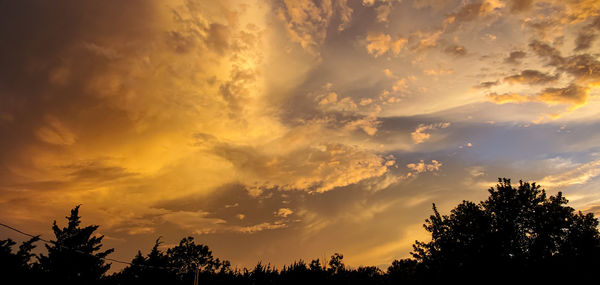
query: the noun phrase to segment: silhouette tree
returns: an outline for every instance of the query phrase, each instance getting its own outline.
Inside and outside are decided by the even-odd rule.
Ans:
[[[111,279],[116,280],[118,284],[170,284],[178,281],[174,270],[170,266],[169,257],[162,251],[159,248],[162,243],[159,237],[145,258],[139,250],[136,256],[131,260],[131,265],[126,267],[118,274],[112,276]]]
[[[262,262],[258,262],[256,266],[250,271],[244,270],[243,280],[250,284],[278,284],[279,271],[268,263],[265,267]]]
[[[387,270],[387,275],[390,282],[396,284],[400,283],[404,284],[409,283],[414,283],[416,280],[417,261],[413,259],[402,259],[400,260],[394,260]]]
[[[331,257],[331,258],[328,264],[329,264],[329,271],[333,274],[340,274],[344,272],[345,270],[345,265],[343,262],[343,255],[338,253],[334,253]]]
[[[361,266],[354,270],[346,270],[346,279],[344,283],[349,284],[382,284],[384,276],[383,272],[378,268],[374,266]]]
[[[317,259],[312,260],[309,266],[309,268],[313,271],[324,271],[325,269],[326,268],[322,265],[321,264],[320,259],[317,258]]]
[[[71,215],[66,217],[68,222],[67,227],[59,228],[55,220],[52,227],[56,240],[51,241],[51,245],[45,245],[49,255],[40,255],[39,260],[42,270],[47,273],[53,282],[65,284],[97,284],[110,267],[110,264],[106,264],[104,260],[106,256],[115,250],[111,249],[101,251],[103,235],[98,236],[93,234],[100,226],[94,225],[84,227],[80,227],[79,205],[70,211]]]
[[[464,201],[451,211],[450,216],[440,215],[434,203],[433,208],[434,213],[424,224],[425,229],[431,233],[431,241],[427,242],[416,241],[412,255],[419,263],[421,271],[427,271],[429,276],[436,276],[440,278],[463,278],[467,276],[475,278],[485,275],[506,278],[532,278],[537,280],[556,270],[575,273],[582,276],[591,272],[587,270],[592,263],[600,245],[600,239],[597,227],[599,222],[590,214],[575,213],[573,208],[566,206],[567,201],[560,192],[555,196],[548,197],[539,185],[520,182],[517,188],[512,187],[509,179],[500,179],[495,188],[488,189],[490,194],[488,199],[477,204],[472,202]]]
[[[287,266],[284,266],[280,273],[279,280],[278,284],[300,284],[321,283],[325,283],[326,280],[332,280],[331,271],[327,270],[326,266],[321,264],[320,259],[314,259],[308,264],[302,260],[296,261],[291,264]]]
[[[35,265],[31,263],[31,259],[35,255],[30,252],[37,246],[33,244],[39,240],[39,236],[36,236],[22,243],[14,254],[12,248],[17,243],[10,239],[0,240],[0,275],[3,280],[20,280],[21,283],[32,283],[35,279]]]
[[[314,282],[316,278],[314,273],[321,272],[319,271],[315,272],[311,272],[311,270],[303,260],[299,260],[294,262],[288,266],[284,266],[280,273],[280,279],[282,280],[289,281],[288,284],[306,284],[309,282]]]
[[[192,282],[197,270],[199,270],[200,278],[205,279],[210,279],[215,274],[219,272],[224,273],[230,270],[230,264],[227,260],[222,261],[218,258],[215,258],[208,246],[200,244],[195,244],[193,237],[187,237],[182,239],[178,245],[167,250],[167,257],[169,261],[169,266],[177,268],[176,273],[179,279],[188,283]]]
[[[79,205],[72,210],[66,227],[60,229],[55,220],[52,228],[57,239],[46,245],[49,254],[38,256],[39,263],[32,263],[32,250],[38,237],[23,243],[17,252],[13,253],[15,242],[9,239],[0,241],[0,275],[6,280],[18,278],[21,284],[37,284],[42,282],[53,284],[192,284],[197,276],[200,284],[371,284],[421,284],[433,281],[452,281],[490,283],[509,281],[519,283],[530,282],[534,283],[567,281],[571,283],[581,280],[595,280],[595,274],[600,265],[600,237],[597,219],[591,214],[583,214],[566,205],[568,201],[559,193],[548,197],[538,184],[520,182],[518,187],[513,187],[509,179],[500,179],[495,188],[489,188],[489,198],[478,203],[463,201],[450,211],[450,215],[441,215],[434,203],[433,212],[423,226],[432,235],[429,242],[416,241],[411,252],[413,259],[394,260],[385,273],[375,266],[347,267],[343,262],[344,255],[335,252],[327,263],[315,258],[309,263],[299,260],[279,270],[269,264],[264,265],[260,262],[251,269],[231,270],[230,262],[214,257],[207,245],[196,244],[193,237],[183,238],[176,246],[162,250],[160,237],[146,256],[139,251],[129,266],[107,278],[103,278],[110,265],[103,260],[113,249],[101,251],[102,236],[93,235],[99,226],[80,227]]]
[[[187,237],[182,239],[178,245],[172,248],[168,248],[165,253],[159,249],[161,243],[160,238],[156,240],[155,244],[148,255],[145,258],[139,250],[138,253],[131,262],[131,265],[125,268],[119,273],[110,278],[114,280],[118,280],[122,284],[192,284],[199,269],[199,280],[213,282],[219,277],[227,277],[218,275],[227,275],[230,271],[230,265],[229,261],[223,261],[213,256],[208,246],[200,244],[196,244],[193,237]]]

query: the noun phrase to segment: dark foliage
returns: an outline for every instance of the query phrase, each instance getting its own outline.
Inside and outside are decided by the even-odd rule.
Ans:
[[[598,248],[600,241],[597,227],[599,222],[590,214],[585,215],[566,205],[567,201],[560,192],[555,196],[548,197],[539,185],[520,182],[517,188],[512,187],[509,179],[499,179],[498,186],[489,190],[490,195],[488,199],[477,204],[472,202],[464,201],[451,211],[449,216],[441,215],[433,204],[434,215],[426,220],[425,229],[431,233],[432,240],[428,242],[416,242],[412,254],[419,264],[420,278],[443,279],[481,278],[483,276],[494,276],[498,279],[525,279],[538,280],[546,278],[556,279],[555,272],[565,272],[580,277],[591,277],[591,267],[598,263]]]
[[[199,244],[195,244],[193,237],[188,237],[181,240],[178,246],[170,248],[165,252],[159,249],[161,244],[160,239],[156,240],[155,244],[151,250],[145,257],[139,251],[132,261],[132,265],[125,268],[119,273],[113,275],[109,279],[118,284],[192,284],[198,273],[198,279],[213,281],[230,273],[230,263],[227,261],[222,261],[217,258],[213,257],[212,253],[207,246]]]
[[[34,243],[39,240],[39,237],[34,237],[29,240],[22,243],[15,254],[12,248],[17,243],[10,239],[2,240],[0,242],[0,275],[6,280],[19,280],[24,283],[33,283],[37,274],[37,270],[36,265],[30,262],[34,256],[31,252],[35,247]]]
[[[390,281],[395,284],[411,284],[417,281],[416,277],[417,277],[416,273],[417,267],[417,261],[413,259],[402,259],[400,260],[394,260],[389,268],[388,266],[387,274]]]
[[[112,249],[101,251],[102,236],[93,235],[99,226],[80,227],[79,205],[71,211],[67,227],[59,228],[54,221],[53,228],[56,239],[46,246],[47,254],[37,256],[31,253],[38,236],[22,243],[17,251],[12,251],[16,243],[9,239],[0,241],[0,259],[1,273],[5,280],[15,280],[15,284],[196,284],[273,284],[419,284],[436,282],[487,283],[509,282],[513,283],[570,282],[593,279],[600,264],[598,221],[592,214],[583,214],[566,205],[567,201],[560,192],[555,196],[548,197],[538,185],[520,182],[518,187],[512,187],[509,179],[500,179],[497,187],[489,189],[488,199],[477,203],[464,201],[450,211],[450,215],[441,215],[434,204],[433,213],[423,226],[431,235],[431,242],[415,241],[412,259],[394,260],[385,272],[373,266],[350,268],[343,263],[343,255],[336,253],[328,260],[296,261],[280,269],[260,262],[251,269],[232,269],[229,262],[215,257],[206,245],[196,244],[193,237],[185,237],[174,247],[161,249],[160,237],[146,255],[139,252],[122,271],[109,275],[105,274],[111,265],[104,261]]]
[[[42,271],[51,282],[65,284],[98,284],[110,267],[110,264],[106,264],[104,258],[115,250],[111,249],[101,251],[103,235],[95,236],[94,233],[100,226],[94,225],[81,228],[80,225],[79,206],[76,206],[67,217],[68,222],[66,227],[60,228],[54,220],[52,228],[56,239],[46,246],[48,254],[39,256],[39,264]]]
[[[110,277],[111,283],[120,284],[171,284],[177,277],[174,271],[166,269],[169,265],[169,260],[167,255],[163,252],[159,250],[160,243],[160,239],[157,239],[151,251],[144,257],[140,250],[131,262],[131,265],[126,267],[120,272]]]

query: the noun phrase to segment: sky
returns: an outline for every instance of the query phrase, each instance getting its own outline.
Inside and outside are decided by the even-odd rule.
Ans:
[[[83,225],[97,224],[105,247],[116,248],[111,257],[128,261],[140,250],[148,253],[158,236],[168,248],[187,235],[210,247],[214,255],[239,267],[251,267],[259,261],[280,267],[296,260],[324,259],[336,252],[343,253],[345,264],[385,266],[395,259],[409,257],[414,240],[429,240],[422,223],[432,214],[432,202],[445,214],[462,200],[482,201],[500,177],[536,182],[553,195],[562,190],[572,208],[600,215],[600,2],[595,0],[361,0],[284,1],[140,0],[46,0],[0,1],[0,221],[50,240],[52,220],[63,226],[70,209],[80,204]],[[17,234],[1,229],[0,238],[24,239]]]

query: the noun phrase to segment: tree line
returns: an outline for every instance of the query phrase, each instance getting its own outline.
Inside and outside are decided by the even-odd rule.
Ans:
[[[140,251],[121,272],[107,274],[111,265],[109,255],[115,250],[102,248],[103,235],[95,235],[98,225],[82,226],[78,206],[71,210],[66,227],[59,227],[55,220],[52,227],[55,239],[45,242],[46,253],[37,254],[31,253],[41,238],[36,236],[18,245],[11,239],[0,240],[0,266],[2,280],[12,280],[12,284],[268,284],[303,284],[312,283],[345,284],[415,284],[452,281],[485,283],[506,282],[549,282],[585,280],[595,280],[600,263],[600,238],[597,219],[590,213],[576,212],[560,192],[555,196],[548,196],[539,185],[520,181],[518,186],[513,187],[509,179],[500,179],[495,188],[489,188],[489,198],[478,203],[464,201],[451,210],[449,215],[441,215],[433,203],[433,214],[425,222],[424,227],[431,235],[431,241],[415,241],[410,258],[393,261],[385,271],[373,266],[350,268],[344,264],[342,254],[334,253],[328,261],[317,259],[306,262],[300,259],[280,269],[259,262],[254,268],[233,269],[229,261],[214,257],[208,246],[196,242],[193,237],[185,237],[175,246],[162,250],[160,238],[146,255]]]

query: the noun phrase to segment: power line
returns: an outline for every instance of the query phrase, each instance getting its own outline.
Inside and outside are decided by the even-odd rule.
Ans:
[[[32,235],[24,232],[12,227],[2,223],[0,223],[0,225],[5,227],[9,229],[19,233],[33,238],[37,238],[43,241],[47,242],[47,241],[39,237],[39,235],[37,236]]]
[[[20,230],[11,226],[7,225],[3,223],[0,223],[0,226],[2,226],[18,233],[28,236],[32,238],[36,238],[46,244],[53,244],[56,246],[82,254],[87,255],[92,255],[82,251],[77,249],[73,249],[39,237],[42,235],[33,235]],[[124,261],[106,257],[98,257],[93,255],[92,256],[108,261],[134,266],[162,269],[180,269],[176,267],[169,267],[157,266],[138,264],[134,264],[130,262]]]

